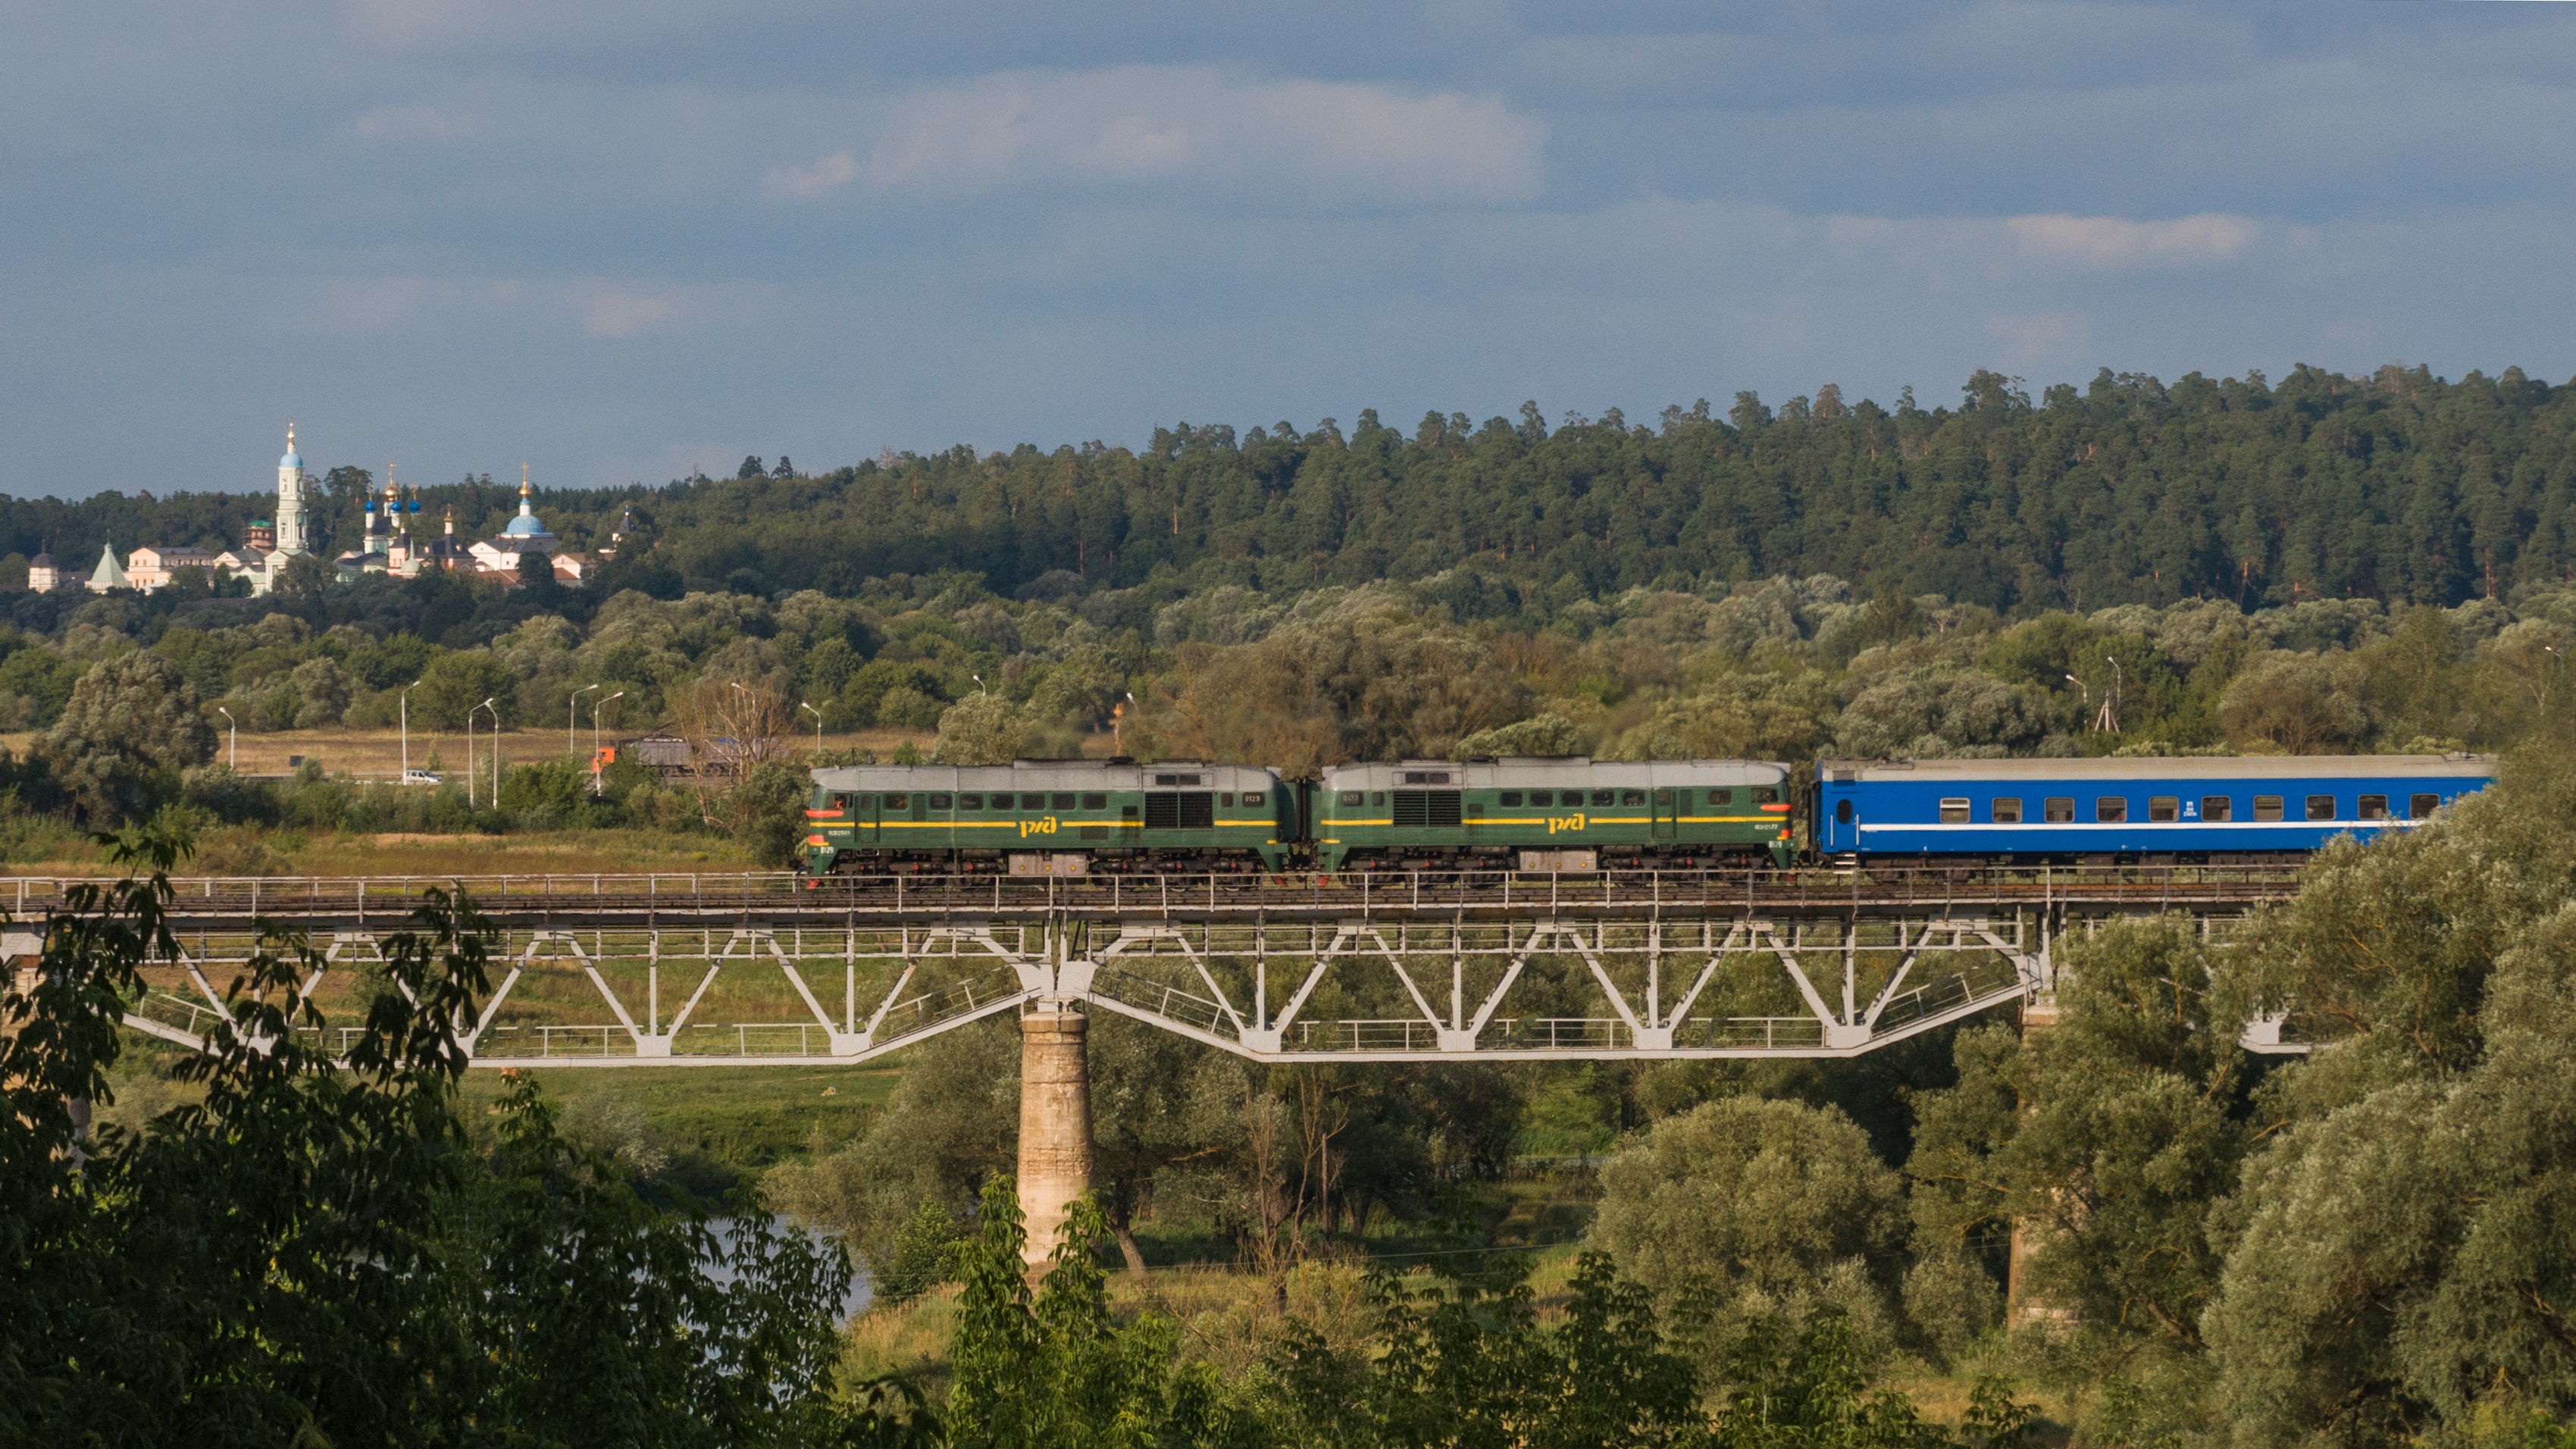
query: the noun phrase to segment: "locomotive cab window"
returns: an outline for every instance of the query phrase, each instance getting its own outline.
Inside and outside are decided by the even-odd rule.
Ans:
[[[1836,801],[1835,818],[1837,824],[1850,824],[1854,817],[1854,810],[1852,801],[1847,798]]]
[[[1940,822],[1946,824],[1970,823],[1971,809],[1969,799],[1962,797],[1948,797],[1940,799],[1939,810]]]
[[[1779,788],[1772,786],[1762,786],[1753,788],[1752,799],[1755,804],[1775,804],[1780,802],[1781,794]]]
[[[2409,797],[2409,819],[2422,820],[2430,818],[2436,811],[2440,802],[2437,794],[2414,794]]]
[[[2335,797],[2331,795],[2309,795],[2305,801],[2305,818],[2310,821],[2332,821],[2335,817]]]
[[[2180,802],[2178,797],[2150,797],[2148,818],[2150,822],[2178,822],[2180,813]]]
[[[952,806],[952,799],[950,795],[941,793],[935,793],[929,796],[929,808],[936,810],[949,810]]]
[[[2225,822],[2231,819],[2231,799],[2227,796],[2205,796],[2200,800],[2200,812],[2204,822]]]
[[[2284,819],[2284,797],[2259,795],[2253,798],[2253,819],[2258,822],[2277,822]]]
[[[1346,806],[1357,806],[1362,804],[1362,791],[1341,791],[1338,798],[1339,804]]]
[[[1087,793],[1082,796],[1081,808],[1086,811],[1098,811],[1107,809],[1107,795],[1103,793]]]
[[[2068,797],[2049,797],[2044,800],[2043,820],[2047,823],[2072,823],[2075,818],[2075,804],[2073,799]]]
[[[2017,797],[1998,797],[1990,801],[1991,819],[1995,824],[2019,824],[2022,818],[2022,800]]]
[[[1523,804],[1523,798],[1521,792],[1513,791],[1500,792],[1498,803],[1503,808],[1517,808]]]
[[[2389,815],[2386,795],[2360,795],[2358,802],[2358,818],[2366,820],[2386,820]]]
[[[2102,823],[2122,823],[2126,821],[2126,797],[2098,797],[2095,806],[2095,821]]]

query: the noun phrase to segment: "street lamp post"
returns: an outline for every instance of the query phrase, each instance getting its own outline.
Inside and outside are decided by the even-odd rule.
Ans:
[[[602,778],[599,757],[600,710],[607,704],[623,697],[625,692],[621,690],[594,703],[594,743],[593,758],[594,795],[602,794]]]
[[[228,751],[227,768],[237,770],[237,722],[224,707],[217,706],[218,713],[223,714],[228,722]]]
[[[574,730],[577,713],[577,703],[580,695],[604,687],[597,684],[573,692],[568,702],[567,735],[567,756],[571,755],[575,748]]]
[[[818,764],[822,753],[822,734],[824,719],[820,711],[816,710],[808,703],[800,703],[800,709],[813,714],[816,719],[816,747],[815,754]]]
[[[491,709],[494,716],[494,792],[496,808],[499,785],[499,749],[498,740],[499,726],[497,708],[492,697],[469,709],[468,722],[469,764],[468,774],[469,794],[469,810],[475,807],[478,775],[473,739],[474,715],[482,710]]]
[[[410,691],[419,687],[421,681],[415,681],[413,685],[405,687],[398,698],[398,711],[400,716],[401,742],[402,784],[409,784],[410,768],[408,762],[407,698]]]

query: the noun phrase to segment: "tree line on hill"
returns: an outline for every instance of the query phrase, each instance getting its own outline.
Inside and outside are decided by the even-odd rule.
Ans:
[[[0,774],[18,807],[0,849],[181,806],[213,826],[439,831],[627,825],[733,834],[773,864],[791,857],[809,729],[888,731],[896,758],[972,763],[1072,755],[1109,728],[1131,755],[1261,762],[1299,778],[1328,763],[1364,758],[1586,753],[1611,759],[2400,752],[2504,749],[2567,706],[2576,586],[2538,584],[2444,608],[2328,598],[2245,612],[2220,599],[2012,617],[1938,595],[1859,594],[1840,578],[1771,579],[1694,592],[1638,588],[1607,596],[1526,588],[1516,577],[1470,564],[1421,579],[1270,594],[1232,584],[1190,591],[1175,583],[1005,599],[968,574],[870,579],[856,597],[695,593],[664,601],[637,590],[489,589],[444,576],[240,599],[22,596],[18,623],[0,625],[0,727],[29,732]],[[512,742],[510,775],[469,807],[454,761],[423,740],[422,761],[451,770],[448,789],[410,792],[334,779],[246,782],[216,764],[217,732],[408,725],[424,736],[458,731],[486,699],[500,724],[523,731],[572,726],[580,749]],[[592,723],[609,739],[652,733],[750,742],[728,771],[673,785],[622,758],[593,795],[584,758]]]
[[[539,511],[573,548],[602,544],[628,508],[659,549],[624,575],[647,592],[860,593],[866,579],[966,569],[1006,596],[1063,572],[1082,590],[1132,588],[1174,572],[1195,588],[1230,583],[1274,594],[1387,578],[1413,581],[1477,560],[1535,587],[1597,596],[1641,587],[1699,592],[1779,575],[1833,574],[1874,593],[1935,594],[2009,613],[2225,598],[2246,607],[2348,598],[2446,606],[2569,575],[2576,566],[2576,396],[2513,369],[2451,381],[2393,365],[2362,378],[2301,366],[2282,379],[2112,375],[2026,394],[2019,380],[1977,371],[1953,408],[1846,401],[1833,384],[1774,408],[1743,392],[1721,416],[1705,401],[1634,424],[1617,409],[1549,424],[1534,401],[1514,419],[1427,414],[1409,434],[1364,410],[1355,424],[1159,427],[1143,449],[1090,444],[892,455],[814,475],[749,458],[735,479],[688,478],[658,489],[543,490]],[[104,543],[238,541],[239,521],[272,507],[256,487],[234,494],[0,500],[0,551],[22,563],[42,546],[79,567]],[[487,477],[427,490],[422,518],[457,506],[461,530],[489,531],[516,501]],[[355,536],[371,474],[345,466],[325,476],[324,539]]]

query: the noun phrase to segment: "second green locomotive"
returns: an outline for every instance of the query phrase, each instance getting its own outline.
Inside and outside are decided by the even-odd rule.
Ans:
[[[1702,868],[1764,856],[1784,866],[1792,849],[1787,765],[1733,760],[1598,762],[1585,758],[1505,758],[1488,761],[1413,761],[1329,766],[1313,788],[1311,849],[1324,870],[1488,868],[1568,872],[1647,867]]]

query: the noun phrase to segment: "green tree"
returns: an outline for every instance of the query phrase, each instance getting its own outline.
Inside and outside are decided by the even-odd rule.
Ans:
[[[516,722],[517,679],[500,659],[486,651],[460,651],[440,655],[425,667],[420,686],[410,696],[410,709],[416,723],[443,730],[466,729],[468,714],[489,699],[503,721]],[[493,711],[484,711],[477,723],[489,729]]]
[[[1865,1134],[1836,1109],[1738,1095],[1715,1100],[1657,1123],[1644,1140],[1617,1153],[1601,1170],[1602,1198],[1590,1236],[1628,1274],[1662,1294],[1707,1293],[1724,1311],[1757,1315],[1774,1303],[1803,1311],[1832,1301],[1865,1316],[1875,1334],[1888,1330],[1883,1293],[1891,1286],[1903,1231],[1903,1183],[1876,1157]]]
[[[154,653],[136,652],[96,665],[74,688],[66,708],[39,744],[56,778],[89,819],[105,823],[141,819],[178,793],[181,771],[210,761],[216,748],[216,734],[201,716],[198,694],[178,668]]]

